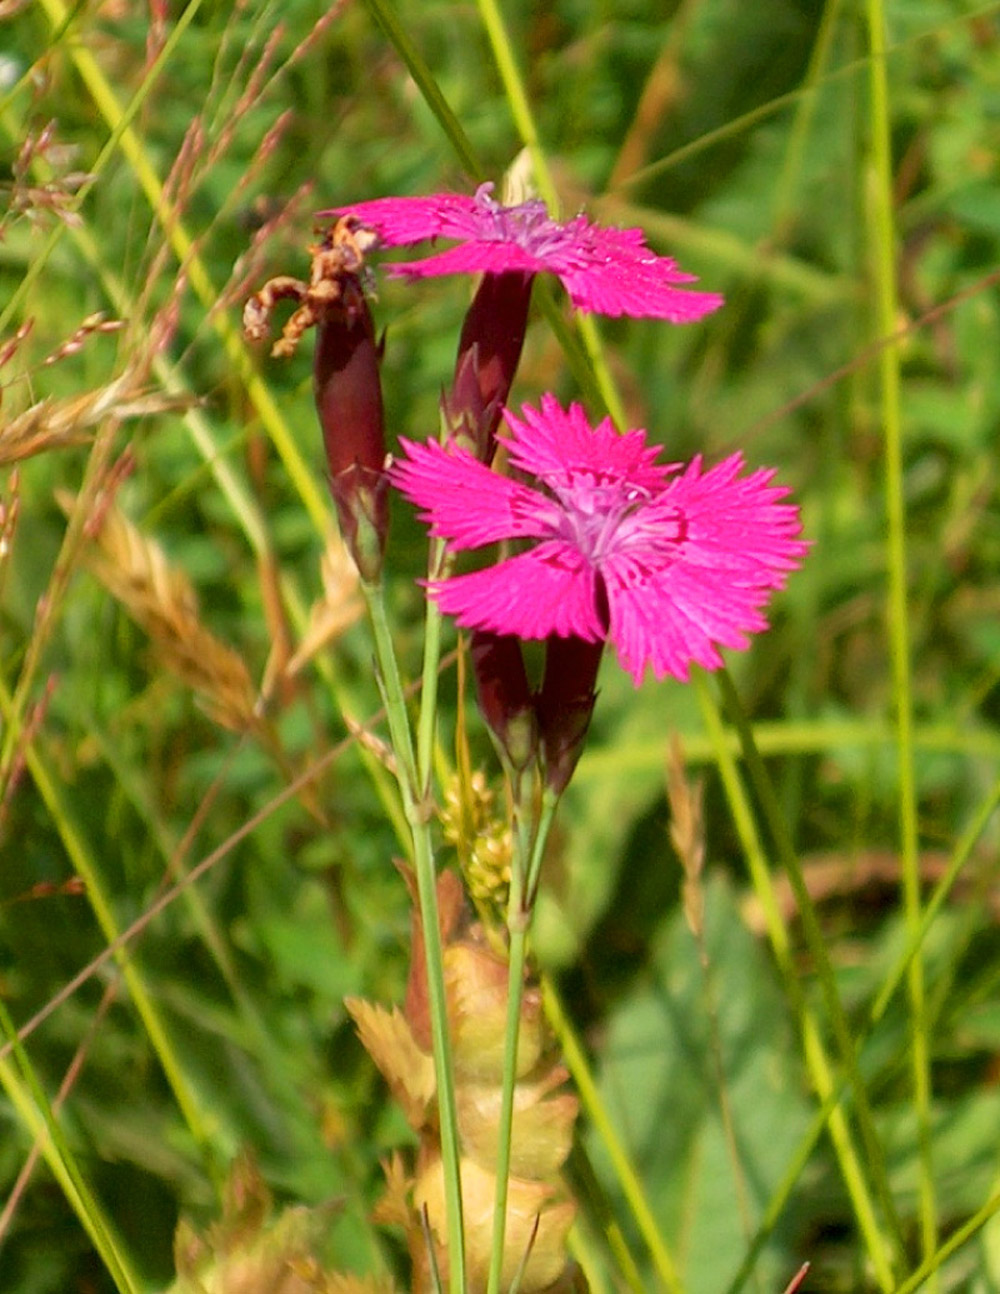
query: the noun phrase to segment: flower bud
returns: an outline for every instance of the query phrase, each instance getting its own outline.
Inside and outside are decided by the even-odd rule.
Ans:
[[[597,695],[594,686],[603,648],[603,641],[589,642],[577,637],[558,637],[553,635],[547,639],[545,668],[542,687],[537,698],[537,710],[547,782],[556,795],[561,794],[570,780],[581,755]]]
[[[532,697],[525,670],[520,641],[516,637],[478,630],[471,634],[470,654],[475,678],[477,698],[480,712],[513,768],[522,772],[534,756],[537,745],[537,728]]]
[[[314,365],[314,392],[330,473],[330,484],[343,536],[363,578],[375,582],[381,570],[388,530],[388,483],[385,473],[384,417],[379,372],[380,352],[367,302],[359,295],[348,305],[339,303],[324,312],[318,326]]]
[[[473,441],[473,451],[482,463],[491,463],[495,452],[495,434],[520,358],[525,336],[533,275],[522,272],[485,273],[465,318],[460,338],[452,390],[444,399],[445,418],[450,434]]]

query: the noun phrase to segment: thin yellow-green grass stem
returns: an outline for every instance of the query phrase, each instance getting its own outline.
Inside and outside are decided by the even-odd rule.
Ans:
[[[1000,1212],[1000,1191],[998,1191],[968,1220],[949,1235],[948,1239],[922,1262],[914,1272],[894,1290],[892,1294],[911,1294],[927,1281],[933,1279],[945,1261],[978,1234],[989,1221]]]
[[[503,1263],[513,1120],[514,1097],[517,1075],[517,1058],[529,934],[539,875],[559,798],[547,790],[543,796],[538,822],[533,822],[525,810],[530,800],[530,777],[509,771],[514,809],[514,856],[512,864],[507,919],[508,939],[508,999],[505,1030],[497,1161],[497,1189],[487,1294],[499,1294]]]
[[[772,947],[801,1036],[805,1065],[821,1105],[830,1102],[829,1134],[880,1289],[888,1293],[894,1285],[890,1244],[881,1231],[868,1178],[854,1143],[844,1109],[832,1101],[837,1085],[816,1021],[806,1002],[792,958],[789,935],[781,917],[771,877],[757,831],[754,816],[734,760],[726,746],[721,717],[702,674],[695,672],[693,681],[707,731],[717,744],[716,758],[726,797],[744,852],[754,888],[762,907]]]
[[[387,618],[382,585],[362,581],[392,744],[397,763],[397,778],[412,839],[414,864],[424,945],[444,1184],[450,1291],[454,1294],[466,1294],[464,1231],[459,1138],[453,1062],[448,1026],[443,957],[437,896],[435,863],[430,830],[431,807],[422,789],[404,691]]]
[[[102,1261],[119,1294],[141,1294],[144,1286],[97,1200],[90,1190],[63,1135],[57,1119],[18,1039],[16,1029],[4,1005],[0,1000],[0,1033],[6,1036],[17,1062],[17,1068],[8,1060],[0,1060],[0,1083],[23,1126],[40,1148],[42,1155]]]
[[[525,903],[528,864],[530,825],[523,814],[522,787],[514,785],[515,810],[514,855],[512,862],[507,917],[508,941],[508,988],[501,1084],[501,1096],[496,1165],[496,1188],[487,1294],[500,1294],[506,1235],[507,1205],[511,1159],[514,1097],[517,1078],[517,1064],[530,912]]]
[[[270,559],[271,546],[264,514],[214,440],[208,421],[198,408],[185,410],[183,419],[194,445],[241,527],[257,559]],[[101,258],[99,247],[85,225],[60,225],[58,229],[68,229],[69,235],[99,278],[110,303],[119,317],[127,318],[132,312],[132,302],[121,279]],[[396,795],[391,793],[389,779],[374,755],[361,747],[359,754],[401,845],[409,849],[409,832]],[[343,681],[338,680],[330,653],[323,653],[316,660],[316,668],[331,687],[340,713],[346,718],[351,718],[352,703],[349,691]],[[184,391],[189,389],[179,370],[161,353],[152,358],[153,369],[166,391]],[[290,613],[300,630],[306,625],[307,614],[289,577],[282,573],[282,592]],[[268,390],[257,374],[248,379],[258,398],[257,405],[268,411],[268,416],[280,417]],[[0,117],[11,139],[16,139],[16,128],[4,113],[0,111]]]
[[[871,1035],[906,975],[907,968],[928,933],[979,839],[1000,805],[1000,780],[997,780],[953,850],[945,871],[921,914],[920,929],[908,935],[906,945],[888,973],[868,1014],[867,1026],[858,1043],[864,1043]],[[767,1206],[757,1235],[726,1294],[736,1294],[780,1215],[792,1189],[829,1115],[829,1106],[846,1092],[846,1079],[841,1078],[837,1089],[816,1114],[782,1180]]]
[[[435,598],[427,598],[425,607],[424,645],[416,749],[416,770],[421,797],[429,796],[436,748],[438,683],[440,671],[442,616]],[[453,567],[443,540],[432,537],[430,543],[428,565],[428,580],[437,580],[447,577]]]
[[[894,727],[882,721],[842,720],[825,720],[813,722],[762,722],[754,726],[754,735],[758,751],[765,756],[823,754],[839,755],[843,750],[879,750],[894,744]],[[628,774],[654,772],[663,764],[662,738],[634,741],[624,750],[609,746],[585,751],[573,778],[576,785],[603,781],[611,772]],[[915,728],[915,743],[918,750],[1000,762],[1000,734],[987,728],[962,730],[957,724],[927,724]],[[688,763],[703,764],[715,762],[714,747],[702,731],[679,732]],[[725,749],[740,756],[739,735],[731,729],[726,729],[723,742]]]
[[[86,895],[102,933],[109,943],[117,939],[120,932],[95,859],[74,825],[54,777],[40,751],[37,740],[30,739],[11,710],[12,697],[0,680],[0,709],[6,722],[18,729],[24,759],[39,793],[57,830],[72,868],[84,881]],[[131,997],[190,1132],[203,1153],[210,1168],[214,1167],[209,1125],[193,1086],[188,1080],[167,1029],[135,963],[122,948],[116,956]]]
[[[588,1294],[613,1294],[602,1261],[602,1255],[596,1236],[578,1222],[571,1228],[568,1239],[568,1246],[571,1254],[581,1269]]]
[[[919,930],[908,934],[905,946],[886,976],[876,999],[869,1010],[865,1032],[858,1042],[863,1045],[883,1016],[891,1000],[905,978],[907,969],[948,897],[955,882],[1000,804],[1000,780],[997,780],[954,849],[945,871],[923,909]],[[726,1294],[736,1294],[752,1267],[771,1230],[778,1220],[793,1187],[808,1159],[809,1155],[829,1116],[831,1104],[840,1100],[847,1087],[846,1079],[841,1077],[837,1090],[828,1097],[816,1114],[782,1180],[764,1212],[758,1233]]]
[[[478,9],[492,49],[512,114],[522,142],[529,150],[540,195],[554,218],[559,216],[559,199],[509,36],[496,0],[477,0]],[[606,360],[597,328],[592,316],[581,313],[576,321],[602,399],[618,429],[624,429],[626,422],[624,406]]]
[[[384,0],[365,0],[366,5],[405,64],[432,113],[437,120],[467,174],[477,182],[485,178],[485,173],[463,128],[441,92],[432,72],[414,44],[391,4]]]
[[[546,977],[542,978],[543,1004],[547,1020],[552,1028],[584,1109],[596,1134],[602,1142],[632,1218],[648,1251],[662,1286],[671,1294],[684,1294],[672,1254],[653,1213],[637,1170],[603,1102],[583,1047],[564,1008],[556,986]],[[638,1269],[620,1234],[608,1237],[614,1251],[620,1250],[619,1261],[626,1279]]]
[[[842,0],[826,0],[803,82],[799,88],[802,96],[797,105],[793,119],[780,175],[775,186],[772,213],[773,238],[782,242],[793,206],[792,194],[799,176],[803,174],[806,146],[818,104],[818,92],[825,79]]]
[[[826,942],[803,874],[800,860],[789,835],[774,786],[757,749],[753,729],[732,679],[724,667],[715,674],[726,708],[739,734],[744,761],[777,854],[795,897],[806,945],[812,958],[829,1022],[850,1088],[868,1166],[897,1254],[901,1258],[904,1248],[902,1229],[890,1187],[884,1150],[877,1132],[868,1093],[858,1068],[857,1049],[838,989]]]
[[[116,102],[111,134],[90,168],[86,178],[76,191],[75,206],[78,210],[100,177],[104,166],[113,154],[156,80],[172,55],[181,38],[200,8],[204,0],[191,0],[172,28],[152,64],[146,69],[139,87],[125,110],[119,110]],[[4,330],[22,300],[36,280],[43,272],[56,245],[71,225],[71,221],[57,221],[45,241],[33,256],[17,288],[0,311],[0,334]],[[68,32],[77,12],[56,0],[49,4],[42,0],[52,26],[50,52],[56,49]],[[10,103],[10,97],[0,100],[0,111],[7,114]],[[44,156],[36,155],[32,160],[33,169],[44,163]],[[73,56],[75,46],[70,42],[68,55]],[[88,53],[87,63],[94,62]]]
[[[913,707],[908,599],[908,581],[899,356],[897,346],[886,346],[878,356],[879,399],[885,443],[885,500],[887,523],[888,607],[899,786],[900,856],[905,917],[908,934],[913,935],[921,924],[920,871],[913,729]],[[865,168],[865,202],[874,280],[876,335],[889,336],[897,326],[897,245],[893,216],[893,179],[885,14],[881,0],[866,0],[869,58],[871,166]],[[907,982],[910,1010],[913,1091],[918,1130],[920,1170],[920,1222],[923,1257],[928,1258],[937,1248],[938,1223],[932,1160],[930,1062],[922,955],[918,951],[908,965]]]
[[[785,1210],[798,1182],[830,1120],[840,1096],[840,1092],[832,1092],[814,1113],[809,1126],[801,1139],[761,1215],[760,1223],[741,1261],[740,1267],[723,1294],[738,1294],[754,1270],[758,1258]]]
[[[271,439],[318,534],[326,533],[329,509],[299,451],[289,427],[265,384],[260,380],[239,329],[226,312],[216,309],[219,293],[182,220],[180,210],[170,201],[139,137],[129,124],[129,110],[123,110],[108,80],[88,48],[82,43],[70,46],[70,55],[93,101],[111,129],[114,141],[131,167],[142,190],[194,292],[207,311],[209,321],[229,361],[242,382],[251,403]],[[63,0],[40,0],[55,28],[66,20],[67,10]]]
[[[602,1257],[610,1262],[617,1290],[628,1289],[633,1294],[646,1294],[646,1286],[623,1232],[620,1222],[595,1175],[590,1158],[578,1141],[572,1148],[567,1165],[567,1176],[576,1200],[586,1214],[587,1224],[593,1232],[594,1250],[600,1238]]]
[[[198,409],[187,409],[183,419],[193,443],[240,525],[256,558],[270,560],[272,549],[265,517],[260,507],[221,452],[214,439],[207,420]],[[359,747],[359,757],[371,779],[379,799],[401,845],[409,849],[409,833],[398,799],[390,789],[390,779],[376,757],[363,747]],[[86,229],[74,227],[70,232],[89,262],[99,274],[111,302],[122,316],[129,314],[129,298],[121,281],[101,262],[96,245]],[[332,654],[324,651],[315,660],[317,670],[330,687],[339,712],[349,722],[359,724],[357,703],[347,684],[338,676]],[[290,577],[283,572],[281,576],[282,595],[291,617],[300,633],[307,625],[308,613]],[[153,369],[167,391],[186,388],[179,370],[161,354],[153,358]],[[255,374],[253,383],[260,386],[261,403],[268,407],[273,403],[266,387]],[[325,534],[333,522],[328,518]]]

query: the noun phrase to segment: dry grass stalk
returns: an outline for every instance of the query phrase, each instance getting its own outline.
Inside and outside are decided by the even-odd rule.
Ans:
[[[41,698],[28,707],[9,763],[0,779],[0,841],[6,833],[5,826],[10,806],[23,779],[27,766],[27,752],[35,741],[42,727],[51,700],[56,690],[57,680],[53,675],[47,679]]]
[[[7,364],[15,355],[34,327],[34,317],[29,317],[23,321],[12,338],[8,339],[0,348],[0,368]],[[3,387],[0,387],[0,400],[3,395]]]
[[[398,774],[396,757],[390,747],[373,733],[363,724],[359,722],[347,713],[342,713],[342,719],[348,731],[360,747],[372,754],[394,777]]]
[[[8,482],[9,497],[0,499],[0,563],[4,562],[9,556],[12,550],[20,513],[20,471],[16,468],[11,472]]]
[[[364,612],[364,603],[359,590],[359,578],[356,566],[351,559],[339,534],[333,533],[329,538],[321,559],[322,596],[311,606],[308,627],[298,647],[286,666],[286,674],[293,677],[320,652],[361,618]]]
[[[679,738],[675,732],[671,737],[667,765],[667,793],[671,816],[670,835],[684,872],[682,898],[685,917],[692,932],[700,941],[704,932],[704,895],[701,883],[705,854],[703,814],[703,782],[689,783],[685,775],[683,749]]]
[[[56,123],[50,120],[39,132],[26,134],[11,170],[14,184],[2,186],[11,192],[6,210],[9,215],[24,216],[37,223],[42,213],[51,213],[68,225],[79,227],[83,222],[76,210],[79,191],[93,180],[93,174],[68,169],[78,153],[77,147],[59,142],[56,136]],[[51,176],[44,183],[30,183],[31,171],[45,167]]]
[[[159,543],[143,534],[114,504],[108,507],[95,534],[97,549],[87,560],[93,572],[150,639],[162,664],[194,693],[205,712],[220,725],[239,733],[259,726],[256,692],[243,659],[202,624],[195,592],[185,573],[169,562]],[[60,497],[61,505],[72,508],[72,500]]]
[[[143,391],[133,370],[127,370],[119,378],[103,387],[76,396],[64,398],[45,397],[0,426],[0,466],[5,466],[50,450],[89,443],[95,430],[106,420],[122,421],[153,416],[192,407],[197,401],[195,397],[186,395],[170,395]]]

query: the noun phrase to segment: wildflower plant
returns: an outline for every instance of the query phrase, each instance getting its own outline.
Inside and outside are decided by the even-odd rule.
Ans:
[[[997,1289],[998,840],[997,426],[1000,230],[995,203],[1000,49],[991,7],[952,4],[521,6],[488,0],[443,9],[409,0],[225,6],[0,2],[0,610],[0,1163],[0,1286],[6,1294],[74,1291],[387,1294],[408,1290],[777,1294],[806,1257],[814,1269],[796,1289]],[[303,237],[319,207],[331,207],[308,259]]]
[[[623,431],[548,393],[518,416],[507,405],[526,331],[532,280],[539,271],[557,274],[577,309],[690,323],[719,308],[721,296],[688,288],[691,276],[649,250],[640,231],[601,228],[583,216],[556,222],[538,199],[505,207],[484,184],[474,194],[382,199],[320,213],[337,219],[314,250],[310,283],[276,279],[248,302],[244,325],[251,336],[263,336],[274,301],[291,295],[299,305],[275,351],[290,351],[306,325],[316,325],[315,394],[338,515],[365,590],[400,791],[412,836],[417,912],[406,1016],[358,1000],[350,1005],[363,1039],[421,1142],[412,1179],[393,1169],[385,1216],[406,1222],[416,1288],[539,1292],[574,1282],[563,1246],[574,1208],[557,1183],[576,1111],[575,1098],[557,1093],[566,1076],[539,1029],[540,997],[529,984],[529,938],[547,842],[557,806],[581,755],[597,698],[597,676],[606,642],[637,687],[646,675],[687,680],[694,665],[717,670],[723,648],[741,650],[766,626],[764,607],[805,555],[798,512],[768,469],[747,470],[740,452],[715,465],[664,463],[642,429]],[[509,850],[503,874],[507,911],[499,944],[487,904],[483,925],[470,926],[454,873],[439,873],[430,823],[442,615],[471,633],[468,648],[481,715],[494,737],[506,780]],[[440,237],[459,244],[422,260],[391,264],[387,272],[414,282],[457,272],[483,275],[461,331],[452,388],[443,396],[441,436],[386,445],[376,337],[368,302],[373,251]],[[415,505],[429,532],[424,670],[416,729],[411,726],[382,592],[390,486]],[[532,683],[522,649],[532,639],[545,644],[543,677]],[[465,553],[504,551],[474,571],[458,569]],[[558,1110],[560,1134],[543,1132]],[[482,875],[465,883],[482,897]]]

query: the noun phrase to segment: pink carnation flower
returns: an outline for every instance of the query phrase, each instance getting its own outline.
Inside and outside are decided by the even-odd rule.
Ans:
[[[481,184],[474,196],[445,194],[424,197],[398,197],[378,199],[320,213],[323,217],[351,213],[376,232],[383,245],[392,247],[440,238],[458,240],[459,245],[422,260],[390,265],[389,273],[414,278],[458,273],[517,274],[554,273],[561,279],[574,305],[582,311],[664,319],[676,323],[694,321],[723,304],[721,295],[676,287],[696,278],[679,270],[674,260],[657,256],[647,247],[642,230],[599,227],[580,214],[566,223],[551,219],[543,202],[537,199],[507,208],[491,198],[492,183]]]
[[[527,639],[576,636],[588,642],[611,641],[621,664],[638,686],[648,665],[659,679],[668,674],[686,681],[692,662],[711,670],[723,664],[717,648],[747,648],[748,634],[768,627],[761,608],[806,554],[797,507],[779,502],[789,491],[771,484],[773,470],[757,470],[742,476],[743,458],[738,452],[705,471],[700,456],[687,465],[657,463],[658,448],[648,446],[642,429],[619,435],[608,418],[592,429],[579,403],[564,410],[552,395],[544,395],[539,410],[525,406],[522,421],[507,411],[509,460],[514,468],[537,479],[538,488],[497,474],[461,448],[401,441],[406,455],[390,469],[390,479],[416,505],[432,532],[459,551],[507,540],[535,541],[533,547],[485,569],[433,582],[429,588],[443,610],[464,627]]]

